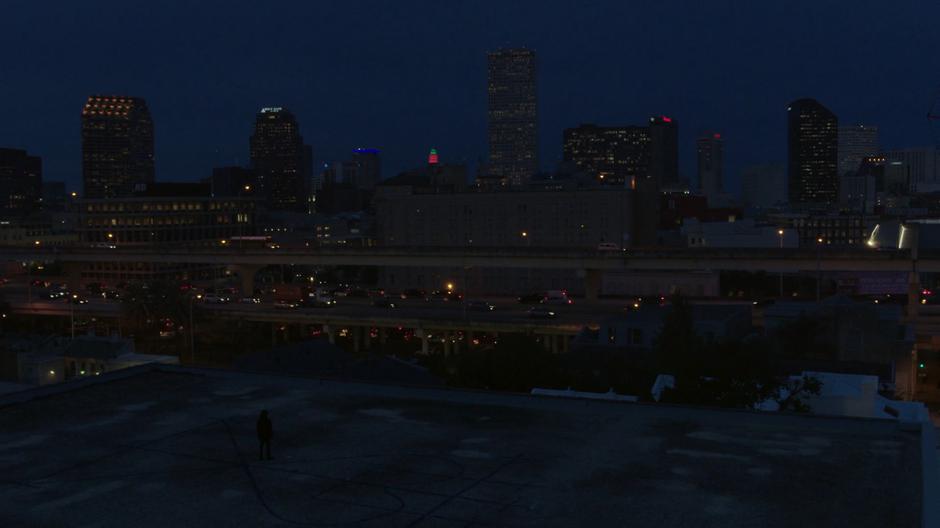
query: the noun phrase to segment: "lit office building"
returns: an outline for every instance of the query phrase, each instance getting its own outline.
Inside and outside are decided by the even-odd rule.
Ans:
[[[525,49],[502,49],[488,54],[488,112],[489,172],[492,177],[503,178],[512,186],[524,185],[538,170],[537,147],[537,116],[536,59],[534,51]]]
[[[154,141],[153,122],[145,101],[141,98],[120,96],[96,96],[88,97],[82,112],[82,164],[84,189],[83,197],[93,199],[130,196],[138,184],[147,184],[154,181]]]
[[[310,146],[304,145],[297,121],[291,112],[286,109],[278,107],[268,107],[261,110],[257,115],[253,133],[250,138],[250,154],[251,164],[267,209],[275,210],[307,211],[311,206],[310,185],[312,170],[312,152]]]
[[[813,99],[800,99],[790,104],[788,108],[788,180],[789,200],[791,204],[816,205],[828,205],[838,201],[838,119],[831,111]]]

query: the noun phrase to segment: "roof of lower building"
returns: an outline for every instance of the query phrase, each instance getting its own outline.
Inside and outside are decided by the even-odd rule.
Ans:
[[[900,430],[895,421],[729,411],[662,405],[576,400],[525,395],[339,382],[283,376],[161,366],[140,368],[0,397],[0,516],[8,526],[193,525],[264,526],[698,526],[920,526],[921,465],[920,434]],[[259,461],[256,421],[260,410],[268,410],[273,423],[272,460]]]

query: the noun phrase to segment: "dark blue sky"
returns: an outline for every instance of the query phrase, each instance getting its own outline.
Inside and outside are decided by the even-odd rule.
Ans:
[[[885,147],[927,145],[933,141],[925,117],[940,83],[940,1],[831,0],[769,1],[620,0],[605,2],[510,1],[321,1],[163,0],[155,2],[3,0],[0,25],[0,146],[21,147],[44,158],[46,179],[63,179],[76,188],[80,180],[80,109],[86,96],[95,92],[137,95],[147,99],[156,123],[157,179],[195,179],[209,174],[212,166],[247,162],[248,139],[256,110],[265,105],[292,108],[318,160],[344,158],[356,145],[382,148],[385,176],[421,163],[431,145],[437,147],[445,161],[474,161],[485,156],[485,51],[502,46],[530,46],[539,53],[540,155],[544,169],[559,160],[562,129],[584,122],[603,124],[642,124],[650,114],[667,114],[680,120],[682,174],[694,175],[694,137],[703,130],[718,130],[725,136],[727,176],[733,189],[742,164],[785,160],[785,108],[788,101],[805,96],[816,97],[839,115],[840,121],[878,124]]]

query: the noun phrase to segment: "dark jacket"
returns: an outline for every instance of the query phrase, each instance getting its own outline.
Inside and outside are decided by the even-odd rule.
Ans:
[[[272,423],[268,416],[266,412],[262,412],[258,419],[257,424],[257,433],[260,440],[270,440],[273,434]]]

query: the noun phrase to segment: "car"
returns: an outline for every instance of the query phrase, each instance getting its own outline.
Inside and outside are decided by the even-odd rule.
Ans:
[[[261,303],[261,299],[257,297],[242,297],[239,302],[243,304],[259,304]]]
[[[111,300],[115,300],[120,299],[121,295],[119,291],[115,290],[105,290],[101,292],[102,298]]]
[[[573,300],[569,298],[565,290],[551,290],[544,293],[541,303],[543,304],[556,305],[568,305],[573,304]]]
[[[386,294],[384,289],[382,288],[375,288],[368,290],[368,293],[369,297],[384,297]]]
[[[427,292],[425,290],[417,289],[406,289],[400,293],[400,298],[404,300],[407,299],[411,299],[428,300]]]
[[[459,301],[463,300],[463,294],[456,292],[452,290],[434,290],[430,295],[427,300],[432,300],[444,302]]]
[[[598,244],[597,249],[599,251],[619,251],[620,247],[616,244],[611,242],[602,242]]]
[[[225,304],[230,302],[230,298],[228,296],[216,294],[205,294],[202,299],[204,303],[209,304]]]
[[[466,302],[466,306],[467,310],[476,311],[482,311],[486,312],[495,310],[495,306],[483,300],[470,300]]]
[[[279,300],[274,303],[274,307],[277,309],[295,309],[299,307],[299,302],[295,301],[287,300]]]
[[[546,306],[539,305],[529,308],[528,313],[529,317],[535,318],[548,319],[556,317],[556,312]]]
[[[373,300],[373,306],[381,308],[395,308],[396,306],[394,302],[388,297],[383,296],[381,297],[375,297]]]
[[[528,294],[518,297],[517,302],[521,304],[538,304],[542,302],[544,298],[542,294]]]
[[[83,305],[88,303],[88,300],[82,297],[76,296],[78,295],[74,295],[69,298],[68,297],[68,302],[70,302],[73,304]]]
[[[331,307],[336,305],[336,300],[332,295],[320,293],[314,294],[310,293],[303,301],[303,306],[309,307],[326,308]]]

